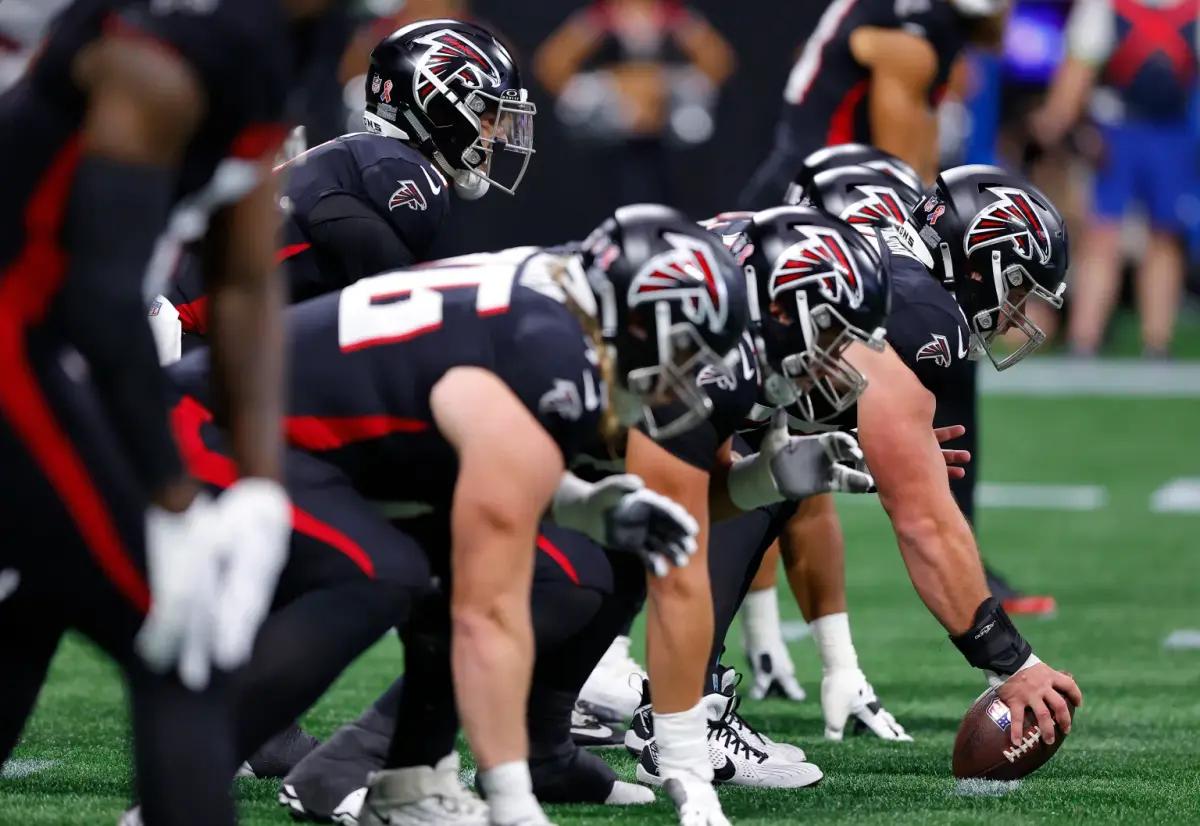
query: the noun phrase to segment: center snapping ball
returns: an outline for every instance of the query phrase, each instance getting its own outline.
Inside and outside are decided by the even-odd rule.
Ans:
[[[1047,762],[1061,746],[1067,735],[1060,730],[1056,731],[1054,744],[1049,745],[1045,743],[1033,712],[1027,710],[1022,739],[1019,746],[1012,745],[1010,731],[1013,724],[1009,707],[998,697],[994,687],[979,697],[966,713],[958,730],[954,746],[952,767],[955,778],[975,778],[993,780],[1015,780],[1027,776]],[[1073,717],[1075,706],[1068,700],[1068,706]]]

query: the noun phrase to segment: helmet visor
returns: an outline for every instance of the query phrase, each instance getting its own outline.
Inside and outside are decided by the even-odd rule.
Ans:
[[[479,137],[464,151],[462,160],[468,170],[509,194],[514,194],[524,176],[534,149],[534,120],[537,105],[526,100],[527,92],[521,89],[520,97],[498,97],[475,89],[467,99],[467,107],[479,117]]]
[[[1046,335],[1029,313],[1031,307],[1043,303],[1051,313],[1062,308],[1065,282],[1053,293],[1036,282],[1021,265],[1015,264],[1001,270],[999,256],[993,257],[993,275],[1000,301],[997,306],[977,312],[972,318],[971,357],[977,359],[986,354],[998,371],[1014,365],[1039,348],[1046,341]]]

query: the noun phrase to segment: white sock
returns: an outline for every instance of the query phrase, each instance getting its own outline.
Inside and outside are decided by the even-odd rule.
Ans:
[[[840,670],[855,670],[859,668],[856,652],[851,637],[847,613],[842,612],[824,616],[812,621],[809,626],[823,664],[823,668],[825,675]]]
[[[495,822],[510,822],[533,817],[541,809],[532,791],[532,783],[527,762],[522,760],[504,763],[483,772],[479,775],[480,785]]]
[[[775,587],[748,592],[741,609],[742,626],[745,646],[749,651],[772,651],[785,647],[781,630],[777,591]]]
[[[663,778],[684,774],[709,782],[713,779],[713,770],[708,758],[707,743],[707,716],[705,704],[701,702],[687,711],[663,714],[653,712],[654,731],[659,760],[660,774]]]

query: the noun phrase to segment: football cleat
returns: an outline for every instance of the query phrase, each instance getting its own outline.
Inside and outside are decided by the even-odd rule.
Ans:
[[[680,826],[730,826],[730,822],[724,814],[714,788],[709,784],[698,779],[671,777],[664,783],[664,790],[675,806]]]
[[[571,713],[571,724],[570,731],[572,740],[577,746],[599,748],[612,748],[621,746],[625,735],[619,729],[600,721],[595,715],[582,710],[577,702]]]
[[[630,655],[631,638],[622,635],[615,638],[593,670],[579,692],[579,704],[588,712],[598,717],[601,721],[622,723],[633,715],[639,705],[638,681],[646,678],[646,672]]]
[[[775,741],[752,726],[738,711],[740,701],[736,689],[741,680],[741,675],[731,668],[718,665],[714,680],[718,688],[716,693],[707,694],[704,699],[711,725],[727,718],[728,725],[735,729],[740,737],[753,747],[768,754],[773,758],[787,762],[805,763],[807,754],[799,747],[791,744]]]
[[[1011,585],[1006,579],[985,565],[986,583],[992,595],[1000,601],[1007,614],[1014,615],[1052,617],[1057,611],[1057,604],[1054,596],[1044,595],[1027,595]]]
[[[855,720],[853,733],[868,731],[885,740],[909,742],[913,739],[888,711],[881,706],[872,687],[860,669],[844,669],[824,675],[821,688],[821,703],[826,722],[825,736],[827,740],[839,741],[843,740],[847,723],[852,716]]]
[[[627,751],[635,758],[640,757],[644,748],[653,738],[653,711],[650,696],[649,680],[643,678],[640,701],[633,715],[629,726],[624,735],[624,741]]]
[[[237,777],[264,778],[281,778],[285,776],[309,754],[318,748],[321,741],[301,730],[297,725],[293,724],[269,740],[248,760],[242,763],[236,775]]]
[[[323,744],[303,760],[284,778],[277,801],[295,818],[324,822],[331,820],[344,826],[354,826],[366,794],[367,777],[370,773],[383,768],[395,723],[380,714],[372,707],[358,719],[340,728]]]
[[[753,679],[749,692],[750,699],[759,700],[774,697],[798,702],[806,699],[806,693],[795,678],[795,668],[785,643],[767,648],[757,649],[747,649],[747,655]]]
[[[727,714],[717,723],[710,722],[707,739],[708,758],[713,768],[713,782],[764,788],[802,788],[819,782],[823,776],[821,770],[811,763],[782,760],[750,745],[730,723],[728,709],[736,704],[734,699],[727,698]],[[663,785],[664,781],[660,771],[657,744],[651,740],[643,750],[636,768],[636,776],[639,782],[648,785]]]
[[[462,786],[459,777],[459,757],[456,751],[439,760],[435,767],[421,766],[380,771],[371,774],[359,819],[360,826],[477,826],[489,826],[488,806],[471,791]]]

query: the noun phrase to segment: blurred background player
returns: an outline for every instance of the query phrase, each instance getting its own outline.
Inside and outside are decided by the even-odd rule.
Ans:
[[[764,209],[781,204],[786,186],[808,155],[822,147],[852,142],[869,144],[896,155],[913,166],[925,182],[932,180],[938,168],[938,134],[934,110],[962,48],[970,39],[995,40],[1009,0],[918,0],[909,3],[890,0],[836,0],[828,4],[793,66],[784,91],[784,104],[771,152],[757,170],[741,197],[742,208]]]
[[[675,202],[668,160],[671,144],[699,144],[711,136],[716,95],[735,67],[734,52],[722,36],[697,10],[677,0],[597,0],[569,17],[540,47],[534,60],[539,81],[557,98],[556,115],[576,140],[599,149],[598,155],[617,178],[621,202]]]
[[[1034,139],[1044,146],[1056,145],[1087,113],[1102,129],[1103,155],[1095,174],[1090,218],[1081,248],[1080,267],[1083,274],[1073,285],[1067,342],[1073,355],[1094,356],[1098,352],[1120,293],[1123,260],[1123,226],[1132,209],[1139,206],[1149,221],[1149,232],[1135,281],[1144,357],[1168,357],[1184,283],[1186,233],[1194,227],[1200,145],[1188,112],[1196,97],[1200,50],[1200,5],[1190,0],[1078,0],[1071,10],[1066,37],[1067,56],[1058,69],[1044,103],[1029,118]]]
[[[281,302],[270,256],[275,225],[269,162],[286,133],[282,97],[262,91],[286,85],[294,56],[283,30],[326,5],[315,0],[180,5],[129,0],[80,0],[57,17],[23,78],[0,99],[0,151],[22,161],[10,170],[8,218],[0,223],[0,332],[7,377],[0,395],[0,445],[5,494],[0,505],[10,536],[4,563],[17,577],[16,591],[2,606],[4,672],[0,756],[9,755],[63,632],[73,626],[87,634],[123,666],[131,689],[140,791],[151,823],[231,823],[234,815],[226,789],[232,765],[223,676],[211,675],[244,662],[274,589],[290,519],[288,499],[280,486]],[[146,319],[146,297],[163,289],[175,248],[207,235],[213,301],[216,397],[233,424],[233,453],[242,477],[213,504],[183,468],[167,422],[167,391]],[[253,553],[232,554],[234,537],[253,544]],[[263,83],[249,88],[241,79],[247,70]],[[183,685],[155,673],[177,670]]]

